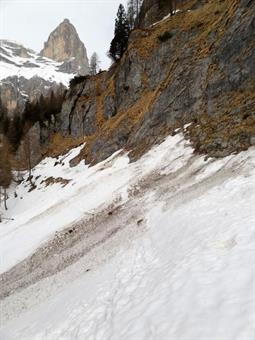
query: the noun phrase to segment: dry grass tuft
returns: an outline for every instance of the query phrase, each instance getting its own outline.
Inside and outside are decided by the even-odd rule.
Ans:
[[[40,184],[44,184],[46,188],[47,187],[50,185],[56,184],[57,183],[62,185],[62,187],[64,187],[68,184],[69,184],[71,180],[69,179],[65,179],[61,177],[59,177],[55,178],[51,176],[46,179],[42,180]]]
[[[55,133],[52,137],[49,144],[42,153],[44,157],[48,156],[55,157],[66,154],[68,152],[72,149],[80,145],[85,141],[84,137],[82,137],[75,139],[74,138],[70,136],[66,137],[63,136],[59,133]]]

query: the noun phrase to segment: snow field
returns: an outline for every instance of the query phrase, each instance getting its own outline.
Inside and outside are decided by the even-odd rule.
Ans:
[[[49,239],[58,231],[83,218],[88,213],[96,213],[117,200],[123,204],[123,213],[130,217],[125,229],[122,229],[65,270],[11,295],[2,302],[2,307],[9,316],[4,323],[0,332],[0,339],[44,340],[81,340],[85,339],[138,340],[253,340],[255,336],[255,216],[254,212],[255,192],[255,149],[251,147],[248,151],[219,160],[205,159],[194,155],[181,134],[168,138],[160,145],[155,147],[137,162],[130,163],[127,155],[120,152],[94,167],[89,167],[82,162],[77,167],[69,168],[69,161],[79,152],[80,148],[73,149],[62,161],[50,158],[46,159],[33,170],[33,177],[42,176],[37,181],[37,189],[28,193],[28,188],[23,184],[16,188],[17,198],[10,194],[8,216],[16,217],[14,221],[7,221],[0,229],[0,257],[4,259],[1,269],[2,273],[21,261]],[[50,176],[72,179],[64,188],[59,183],[46,187],[39,181]],[[140,226],[131,218],[134,209],[140,210],[143,221]],[[140,191],[138,195],[129,194],[134,190]],[[54,166],[56,160],[61,163]]]
[[[16,56],[14,54],[11,47],[8,44],[1,41],[1,47],[6,53],[0,55],[11,62],[9,63],[0,60],[0,82],[5,80],[6,78],[15,76],[30,79],[34,77],[38,77],[42,78],[47,81],[61,83],[67,87],[68,87],[70,81],[74,76],[74,74],[68,74],[63,72],[59,72],[58,69],[62,63],[59,63],[44,57],[40,57],[31,51],[29,58],[24,58]]]

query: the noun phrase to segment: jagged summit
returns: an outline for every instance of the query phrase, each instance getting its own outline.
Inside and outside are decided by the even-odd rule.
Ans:
[[[42,56],[47,57],[56,61],[60,62],[64,62],[62,66],[62,71],[70,73],[78,73],[83,75],[88,73],[89,64],[86,49],[83,43],[80,39],[78,34],[75,28],[69,19],[65,18],[49,36],[48,40],[44,43],[44,47],[40,53]]]

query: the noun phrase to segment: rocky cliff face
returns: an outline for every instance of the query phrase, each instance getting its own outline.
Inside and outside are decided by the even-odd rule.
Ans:
[[[144,0],[142,6],[139,16],[138,25],[141,28],[145,28],[161,20],[165,17],[168,16],[171,10],[171,0]],[[176,10],[186,10],[187,8],[192,9],[193,9],[206,2],[206,0],[194,0],[190,1],[184,0],[176,0]]]
[[[89,64],[86,49],[84,45],[80,39],[75,28],[68,19],[65,19],[50,35],[47,41],[44,45],[44,47],[40,54],[45,57],[52,59],[59,62],[63,62],[61,69],[62,71],[70,73],[77,73],[81,75],[88,74],[89,68]]]
[[[254,143],[255,127],[255,70],[254,66],[255,50],[255,2],[251,0],[212,0],[194,7],[195,1],[186,2],[186,9],[150,28],[133,31],[129,41],[129,47],[122,59],[107,72],[87,78],[69,90],[60,117],[58,129],[64,136],[86,137],[87,143],[79,158],[85,157],[88,162],[97,162],[107,157],[120,148],[132,150],[131,156],[138,157],[152,145],[160,141],[169,133],[174,133],[175,129],[191,123],[185,133],[196,150],[217,157],[245,149]]]

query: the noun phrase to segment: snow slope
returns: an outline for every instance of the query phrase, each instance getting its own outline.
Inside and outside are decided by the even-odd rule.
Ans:
[[[129,163],[128,155],[120,151],[107,160],[93,167],[88,167],[82,161],[77,167],[69,168],[69,162],[79,151],[79,147],[60,159],[47,158],[32,171],[38,188],[28,193],[29,184],[22,183],[10,193],[8,217],[13,217],[15,221],[6,221],[0,225],[0,242],[1,273],[13,267],[9,280],[15,279],[25,268],[17,264],[53,238],[62,233],[63,228],[76,226],[79,239],[73,239],[68,256],[77,256],[76,260],[52,274],[46,275],[55,260],[59,264],[68,258],[56,248],[50,259],[42,257],[44,277],[13,291],[1,301],[1,322],[0,339],[39,340],[109,339],[114,340],[169,340],[253,340],[255,336],[255,215],[254,211],[255,195],[255,148],[221,160],[205,159],[194,155],[181,134],[168,138],[134,163]],[[65,186],[56,183],[47,187],[40,181],[50,176],[72,180]],[[85,253],[81,253],[81,247],[94,241],[93,246]],[[94,225],[90,230],[88,216],[94,216]],[[108,227],[110,231],[107,237],[101,236]],[[36,267],[32,265],[29,271],[36,273]],[[18,196],[14,197],[15,189]]]
[[[68,86],[69,82],[74,76],[74,74],[69,74],[59,71],[59,67],[63,64],[52,60],[38,55],[31,50],[26,50],[29,57],[21,57],[17,55],[16,51],[21,49],[25,49],[20,45],[16,43],[4,40],[0,40],[0,82],[9,77],[17,76],[18,78],[23,77],[27,79],[30,79],[34,77],[38,77],[50,82],[62,83],[63,85]]]

